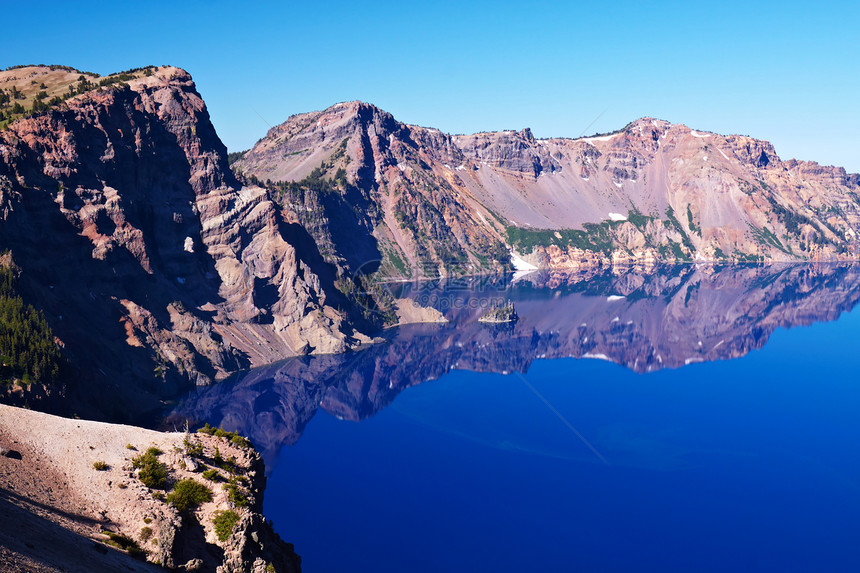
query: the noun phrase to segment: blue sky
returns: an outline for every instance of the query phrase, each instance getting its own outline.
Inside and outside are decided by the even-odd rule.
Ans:
[[[656,7],[640,2],[551,3],[547,2],[363,2],[331,0],[325,3],[261,2],[111,3],[40,3],[38,9],[22,2],[3,3],[4,24],[0,68],[23,63],[59,63],[103,74],[148,64],[173,64],[191,71],[208,105],[215,127],[231,151],[248,148],[269,128],[292,114],[324,108],[336,102],[355,99],[367,100],[393,113],[400,120],[458,133],[531,127],[536,137],[575,136],[614,130],[639,117],[652,116],[720,133],[741,133],[772,141],[781,157],[814,160],[860,172],[860,122],[859,3],[665,2]]]

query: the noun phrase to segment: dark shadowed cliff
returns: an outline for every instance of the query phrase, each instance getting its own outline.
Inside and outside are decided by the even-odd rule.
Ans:
[[[0,248],[9,251],[20,272],[20,289],[26,300],[44,311],[75,371],[64,388],[30,388],[17,398],[30,401],[63,392],[75,409],[123,420],[158,406],[158,400],[220,378],[237,369],[300,354],[341,352],[369,339],[354,328],[343,309],[349,305],[335,285],[333,272],[303,228],[285,219],[263,188],[239,185],[227,165],[226,150],[214,130],[204,103],[186,71],[164,66],[73,97],[47,111],[15,121],[0,136]],[[47,68],[14,69],[14,74],[42,74]]]

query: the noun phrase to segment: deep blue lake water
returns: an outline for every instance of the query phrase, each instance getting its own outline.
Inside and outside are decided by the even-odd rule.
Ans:
[[[860,571],[860,351],[859,270],[852,267],[765,267],[706,270],[689,268],[656,275],[553,276],[513,283],[418,289],[409,295],[446,311],[450,324],[404,326],[389,333],[390,343],[344,357],[303,358],[259,370],[190,397],[176,412],[243,431],[264,451],[270,471],[264,510],[282,537],[296,544],[305,572],[640,571]],[[500,329],[476,323],[482,300],[513,299],[521,318],[514,328]]]

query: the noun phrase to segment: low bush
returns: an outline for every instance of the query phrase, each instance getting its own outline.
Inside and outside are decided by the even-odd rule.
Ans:
[[[207,423],[205,423],[203,427],[198,429],[196,432],[228,439],[235,445],[239,447],[246,448],[252,447],[250,441],[235,432],[227,431],[219,427],[214,427]]]
[[[180,511],[186,511],[195,508],[201,504],[212,500],[212,491],[206,486],[193,479],[182,479],[176,483],[172,492],[168,494],[166,500]]]
[[[167,467],[157,459],[162,452],[158,448],[150,447],[145,453],[132,459],[132,464],[134,468],[139,469],[139,479],[148,487],[154,489],[164,489],[167,479]]]
[[[145,558],[146,554],[135,541],[123,535],[112,532],[103,529],[102,534],[106,535],[108,539],[106,543],[117,548],[127,552],[130,556],[140,559]]]
[[[239,514],[232,510],[216,511],[212,520],[215,527],[215,531],[217,536],[220,541],[225,541],[229,538],[240,518]]]
[[[249,500],[247,494],[239,485],[239,480],[234,477],[228,483],[224,484],[223,489],[227,491],[229,503],[234,507],[245,507],[249,504]]]
[[[194,457],[198,457],[202,456],[204,451],[202,442],[198,440],[191,441],[187,435],[184,440],[185,453],[190,456]]]
[[[219,471],[211,468],[204,471],[203,470],[202,477],[209,481],[220,481],[221,475]]]
[[[234,434],[231,439],[231,443],[239,447],[244,448],[250,448],[252,443],[244,437],[237,434]]]
[[[110,468],[109,467],[107,463],[103,461],[100,460],[93,463],[93,468],[98,471],[105,471]]]

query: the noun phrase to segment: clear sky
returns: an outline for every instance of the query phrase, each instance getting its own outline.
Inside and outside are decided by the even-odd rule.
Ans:
[[[495,1],[371,2],[330,0],[326,2],[82,2],[0,2],[3,23],[0,69],[14,64],[57,63],[103,74],[149,64],[173,64],[190,71],[207,103],[215,126],[230,151],[247,149],[272,126],[295,113],[321,109],[339,101],[359,99],[374,103],[403,121],[458,133],[531,127],[537,137],[581,135],[614,130],[637,118],[651,116],[719,133],[741,133],[772,141],[782,158],[795,157],[860,170],[860,2],[688,2],[524,2]]]

